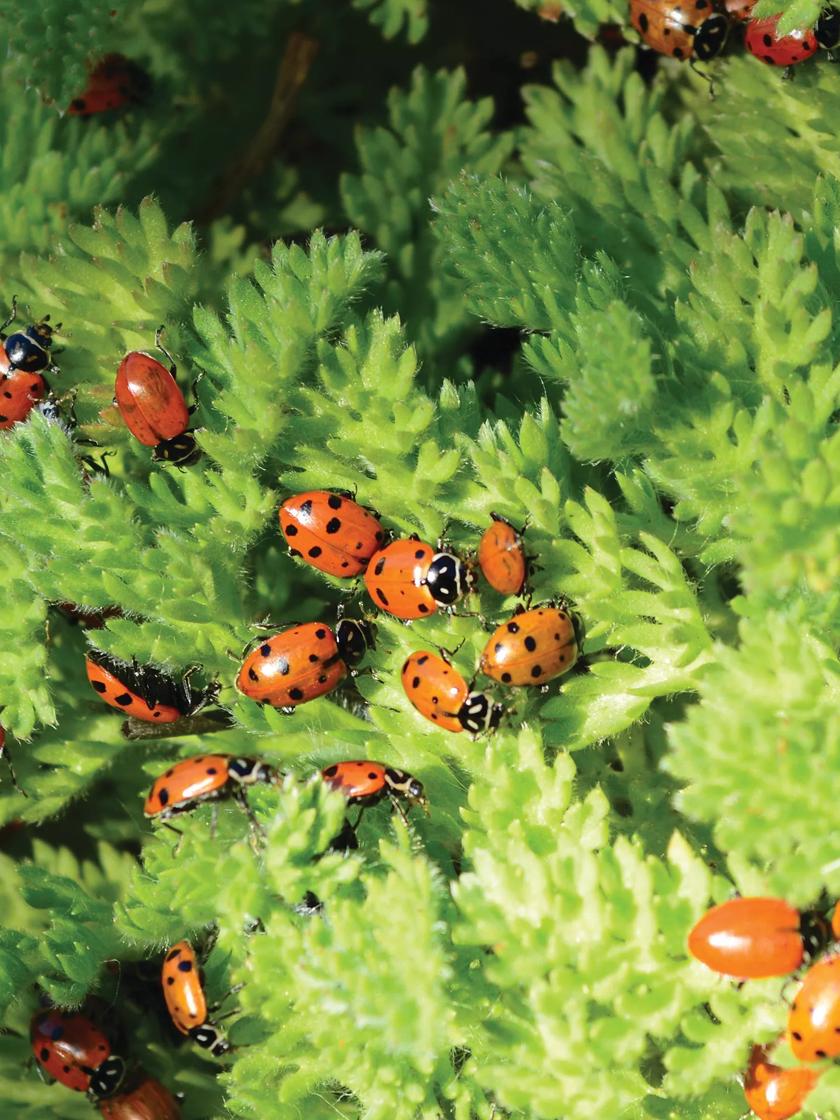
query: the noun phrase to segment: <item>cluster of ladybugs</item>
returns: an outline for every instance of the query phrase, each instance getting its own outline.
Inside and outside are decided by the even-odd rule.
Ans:
[[[780,15],[762,19],[751,19],[751,13],[756,0],[725,0],[725,11],[718,8],[713,0],[630,0],[630,13],[632,25],[647,46],[658,52],[682,60],[710,61],[722,51],[733,24],[744,26],[744,43],[747,50],[762,62],[787,68],[810,59],[820,47],[830,52],[840,44],[840,11],[834,8],[826,8],[813,28],[780,36],[775,33]]]
[[[115,1051],[106,1028],[99,1023],[91,1000],[85,1011],[67,1012],[53,1007],[36,1012],[30,1023],[30,1038],[33,1054],[43,1077],[56,1082],[71,1090],[85,1093],[107,1120],[180,1120],[179,1101],[162,1084],[150,1077],[141,1068],[134,1068]],[[231,1048],[220,1027],[209,1018],[216,1007],[208,1007],[201,961],[190,942],[182,939],[165,954],[160,974],[162,994],[169,1017],[177,1031],[218,1057],[227,1053]]]
[[[803,1063],[840,1057],[840,953],[836,944],[840,939],[840,903],[827,919],[827,907],[800,912],[782,899],[762,897],[737,897],[712,908],[695,924],[688,937],[688,949],[692,956],[716,972],[740,981],[785,976],[799,970],[805,961],[810,965],[791,1003],[785,1038],[795,1058]],[[744,1091],[748,1105],[760,1120],[787,1120],[800,1111],[819,1077],[819,1072],[807,1066],[781,1067],[770,1061],[771,1046],[754,1046],[744,1076]]]

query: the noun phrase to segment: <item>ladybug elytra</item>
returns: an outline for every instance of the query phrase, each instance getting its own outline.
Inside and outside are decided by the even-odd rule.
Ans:
[[[787,1039],[794,1056],[801,1061],[812,1062],[822,1059],[840,1057],[840,954],[832,954],[813,965],[806,974],[792,1002],[788,1018]]]
[[[428,651],[419,651],[411,654],[403,665],[401,677],[404,690],[412,705],[427,719],[444,729],[456,733],[464,731],[476,735],[497,727],[504,712],[503,706],[493,703],[485,693],[471,691],[461,674],[442,657]]]
[[[776,31],[779,15],[764,19],[751,20],[747,23],[744,42],[747,50],[761,61],[771,65],[789,67],[807,61],[816,51],[819,45],[812,29],[794,31],[784,36],[778,37]]]
[[[115,382],[115,400],[123,421],[139,442],[154,449],[152,458],[181,466],[192,464],[201,456],[193,434],[189,431],[190,412],[182,392],[175,379],[177,368],[171,356],[163,348],[160,342],[162,327],[156,334],[156,346],[170,362],[169,370],[148,353],[137,351],[128,353],[119,364]]]
[[[801,913],[782,899],[759,897],[737,897],[713,907],[695,924],[688,936],[688,949],[692,956],[716,972],[739,979],[759,979],[786,975],[798,969],[806,955],[812,955],[826,945],[831,938],[831,931],[825,920],[813,910]]]
[[[101,651],[92,649],[87,652],[85,664],[88,680],[104,702],[116,709],[144,722],[165,724],[175,722],[195,714],[215,698],[219,690],[217,682],[210,685],[205,689],[193,692],[189,685],[189,671],[177,682],[149,666],[131,665]]]
[[[483,533],[478,547],[478,563],[484,577],[493,589],[503,595],[518,595],[522,592],[527,576],[527,561],[522,541],[522,533],[514,528],[510,522],[496,513],[491,513],[492,523]]]
[[[418,539],[409,538],[394,541],[373,554],[364,575],[364,581],[370,597],[378,607],[400,619],[410,620],[431,615],[440,607],[449,608],[472,589],[473,577],[468,565],[453,553],[436,550]]]
[[[200,1046],[208,1050],[215,1056],[221,1056],[230,1051],[230,1045],[219,1028],[209,1020],[201,970],[194,950],[186,939],[175,944],[165,955],[161,975],[161,982],[166,1006],[173,1023],[180,1033],[191,1038]]]
[[[569,671],[577,661],[580,652],[581,638],[580,624],[574,615],[559,607],[547,603],[538,607],[518,612],[508,621],[501,624],[490,637],[480,658],[480,671],[503,684],[519,686],[541,686]]]
[[[646,44],[654,50],[683,61],[695,58],[700,61],[709,61],[720,53],[726,41],[729,25],[725,15],[716,10],[711,0],[630,0],[631,23]]]
[[[181,1108],[176,1098],[159,1082],[142,1073],[139,1078],[134,1078],[134,1087],[98,1104],[99,1114],[105,1120],[181,1120]]]
[[[114,1094],[123,1082],[126,1071],[125,1059],[111,1053],[111,1044],[103,1032],[86,1016],[77,1012],[64,1012],[54,1008],[36,1013],[31,1020],[30,1037],[33,1053],[40,1066],[53,1079],[71,1090],[86,1093],[93,1099],[105,1098]]]
[[[149,75],[137,64],[118,53],[110,53],[103,58],[90,69],[87,86],[82,94],[72,100],[66,111],[71,116],[87,117],[139,103],[148,96],[151,86]]]
[[[280,526],[292,556],[297,556],[316,569],[339,578],[352,578],[363,572],[373,554],[381,547],[385,535],[377,516],[371,511],[355,502],[349,495],[322,490],[315,490],[302,493],[289,498],[281,505],[279,513]]]
[[[765,1047],[756,1045],[752,1049],[744,1080],[744,1093],[748,1105],[759,1120],[788,1120],[801,1110],[807,1097],[819,1078],[819,1072],[805,1067],[782,1068],[769,1061]]]
[[[190,811],[205,803],[230,798],[235,799],[250,816],[246,795],[247,788],[259,782],[276,782],[277,775],[273,768],[258,759],[224,754],[206,754],[185,759],[177,763],[156,779],[144,804],[145,817],[165,821],[178,814]]]

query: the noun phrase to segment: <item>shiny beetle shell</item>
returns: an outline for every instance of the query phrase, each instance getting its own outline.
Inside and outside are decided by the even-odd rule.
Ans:
[[[323,490],[314,490],[295,495],[282,503],[279,513],[280,526],[292,554],[318,570],[339,578],[352,578],[362,573],[373,555],[381,546],[385,536],[378,517],[346,495]]]
[[[523,589],[527,575],[527,561],[520,532],[508,521],[493,512],[491,525],[484,531],[479,544],[478,553],[478,563],[484,578],[493,589],[503,595],[519,595]]]
[[[700,61],[709,61],[720,53],[725,43],[729,26],[727,18],[723,13],[716,11],[710,0],[630,0],[631,23],[646,44],[654,50],[683,61],[695,58]]]
[[[291,708],[329,693],[347,676],[348,670],[339,650],[336,637],[330,627],[323,623],[313,622],[292,627],[262,641],[245,657],[237,677],[236,687],[244,695],[260,703],[266,703],[279,708]]]
[[[499,626],[490,637],[481,656],[480,663],[481,672],[505,685],[524,686],[541,686],[569,671],[574,666],[580,651],[575,621],[569,613],[561,608],[547,604],[521,612]]]

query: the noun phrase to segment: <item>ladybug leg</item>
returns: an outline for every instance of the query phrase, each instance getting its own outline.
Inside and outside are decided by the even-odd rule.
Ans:
[[[408,827],[408,818],[400,802],[399,798],[389,794],[392,806],[398,813],[406,827]]]
[[[245,813],[248,819],[250,836],[249,837],[252,849],[258,854],[265,838],[265,831],[257,820],[244,789],[239,788],[234,792],[233,796],[236,802]]]
[[[11,303],[11,311],[6,319],[0,326],[0,341],[4,341],[7,337],[6,328],[17,318],[17,296],[13,295]]]
[[[21,795],[28,798],[29,795],[26,792],[18,783],[8,747],[4,746],[0,751],[0,755],[4,758],[8,769],[11,782],[15,790]]]
[[[446,647],[436,646],[442,658],[449,664],[451,664],[450,658],[453,658],[464,644],[465,639],[462,639],[455,648],[454,650]]]
[[[161,339],[165,330],[165,326],[161,325],[155,332],[155,347],[160,350],[170,364],[169,371],[175,379],[177,372],[177,366],[172,355],[162,346]]]
[[[245,986],[243,982],[230,987],[228,991],[215,1003],[207,1008],[208,1014],[215,1014],[227,1001],[231,997],[239,993]],[[242,1010],[238,1008],[227,1012],[222,1016],[217,1018],[215,1022],[221,1022]]]

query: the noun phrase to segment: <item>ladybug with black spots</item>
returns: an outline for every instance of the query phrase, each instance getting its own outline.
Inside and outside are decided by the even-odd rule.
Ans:
[[[115,382],[115,402],[125,425],[140,443],[153,448],[153,459],[183,467],[196,462],[201,455],[192,432],[188,431],[192,409],[188,405],[175,378],[177,367],[172,357],[161,345],[162,327],[155,334],[155,344],[170,364],[168,369],[148,353],[137,351],[128,353],[119,364]]]
[[[176,815],[191,811],[203,804],[232,798],[251,816],[247,799],[247,789],[258,783],[276,783],[279,774],[261,759],[224,754],[205,754],[184,759],[171,767],[155,780],[144,804],[144,816],[166,823]]]
[[[543,686],[570,670],[575,664],[580,654],[582,642],[582,631],[579,620],[570,612],[552,603],[546,603],[531,609],[518,611],[512,619],[501,624],[493,633],[487,643],[480,659],[480,672],[505,685],[522,686]]]
[[[808,970],[792,1002],[788,1016],[787,1039],[794,1056],[801,1061],[809,1062],[840,1057],[840,954],[836,953],[821,959]]]
[[[428,813],[428,802],[422,783],[407,772],[376,762],[364,760],[352,760],[333,764],[321,770],[321,777],[328,785],[344,794],[349,804],[359,806],[362,810],[375,805],[387,797],[405,820],[405,814],[400,803],[403,799],[411,806],[418,806]]]
[[[428,651],[416,651],[407,658],[402,669],[401,679],[406,696],[418,712],[437,726],[454,733],[467,732],[474,736],[498,727],[504,711],[503,706],[494,703],[486,693],[473,691],[458,671],[443,657]]]
[[[433,614],[440,608],[449,609],[473,589],[474,577],[468,564],[454,553],[436,549],[414,537],[394,541],[372,555],[364,576],[364,581],[370,597],[379,608],[402,620],[412,620]]]
[[[769,65],[788,68],[806,61],[815,54],[819,45],[813,29],[797,30],[783,36],[777,36],[776,31],[780,15],[764,19],[753,19],[747,23],[744,40],[746,49],[759,60]]]
[[[46,396],[48,392],[47,382],[40,373],[15,372],[0,379],[0,430],[6,430],[24,421]]]
[[[341,618],[334,632],[327,624],[320,622],[302,623],[260,641],[245,658],[236,679],[236,687],[244,695],[261,704],[268,704],[287,714],[293,713],[297,706],[332,692],[363,658],[373,642],[372,630],[368,622]]]
[[[146,99],[151,89],[151,79],[144,69],[120,53],[109,53],[90,68],[87,85],[83,93],[73,99],[66,110],[69,115],[86,118],[140,103]]]
[[[716,57],[724,47],[729,29],[727,16],[717,10],[711,0],[630,0],[631,23],[646,44],[655,51],[683,61],[691,60],[708,61]]]
[[[818,1071],[805,1067],[780,1067],[769,1060],[766,1047],[755,1045],[752,1050],[744,1079],[744,1093],[748,1106],[759,1120],[789,1120],[803,1108],[806,1098],[815,1086],[819,1078]]]
[[[105,1120],[181,1120],[181,1109],[177,1099],[159,1082],[142,1072],[133,1078],[133,1085],[118,1095],[98,1103],[99,1114]]]
[[[87,652],[85,663],[88,679],[92,687],[106,704],[140,721],[160,724],[173,723],[192,716],[215,699],[220,690],[216,681],[203,690],[193,690],[190,685],[191,668],[178,682],[149,666],[129,664],[99,650],[92,649]]]
[[[347,493],[336,493],[324,490],[314,490],[295,495],[285,500],[279,510],[280,526],[292,556],[300,558],[309,565],[327,574],[340,578],[352,578],[362,573],[373,555],[383,545],[385,533],[375,512],[360,505]]]
[[[221,1030],[210,1020],[204,989],[204,978],[196,953],[188,940],[182,940],[175,944],[164,957],[161,975],[161,982],[167,1010],[177,1030],[217,1057],[223,1056],[232,1048]]]
[[[30,1039],[34,1056],[39,1065],[48,1076],[71,1090],[86,1093],[94,1100],[111,1096],[118,1091],[126,1075],[126,1064],[123,1058],[112,1053],[111,1043],[103,1032],[86,1016],[78,1012],[66,1012],[53,1008],[35,1013],[30,1024]]]
[[[483,532],[479,545],[477,556],[480,569],[485,579],[492,588],[503,595],[519,595],[523,591],[528,573],[528,562],[524,549],[522,531],[518,530],[506,519],[496,513],[491,513],[492,524]]]

